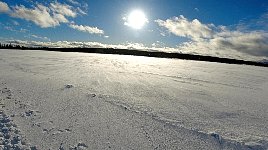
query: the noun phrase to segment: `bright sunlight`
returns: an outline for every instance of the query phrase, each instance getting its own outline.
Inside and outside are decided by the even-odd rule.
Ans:
[[[145,24],[148,23],[148,18],[147,20],[146,16],[143,11],[139,10],[135,10],[133,11],[132,11],[126,19],[127,19],[127,22],[125,24],[135,29],[142,29]]]

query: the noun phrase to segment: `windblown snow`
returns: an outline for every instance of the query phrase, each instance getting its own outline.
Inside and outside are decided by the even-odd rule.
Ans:
[[[263,67],[203,62],[186,60],[113,55],[77,53],[71,53],[36,51],[0,50],[0,149],[58,149],[62,150],[75,149],[215,149],[268,149],[268,69]]]

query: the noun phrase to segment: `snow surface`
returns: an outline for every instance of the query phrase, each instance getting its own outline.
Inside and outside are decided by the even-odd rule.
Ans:
[[[0,150],[9,147],[24,149],[111,149],[268,149],[268,69],[263,67],[214,63],[185,60],[114,55],[34,51],[0,50]]]

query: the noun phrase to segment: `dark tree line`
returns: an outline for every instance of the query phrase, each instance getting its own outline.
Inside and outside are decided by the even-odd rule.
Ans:
[[[34,49],[39,50],[47,50],[50,48],[46,47],[29,47],[23,46],[16,44],[10,44],[12,43],[6,44],[0,43],[0,49],[17,49],[26,50],[27,49],[32,50],[36,50]]]
[[[4,44],[0,43],[0,49],[26,49],[26,47],[20,45],[10,44],[12,43],[6,44]]]

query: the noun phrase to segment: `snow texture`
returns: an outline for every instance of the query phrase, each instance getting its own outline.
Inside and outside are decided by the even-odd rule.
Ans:
[[[268,148],[268,75],[268,69],[263,67],[214,63],[185,60],[112,55],[34,51],[0,50],[0,129],[0,150],[9,147],[24,149],[58,149],[62,150],[75,149],[249,149],[264,150]]]

